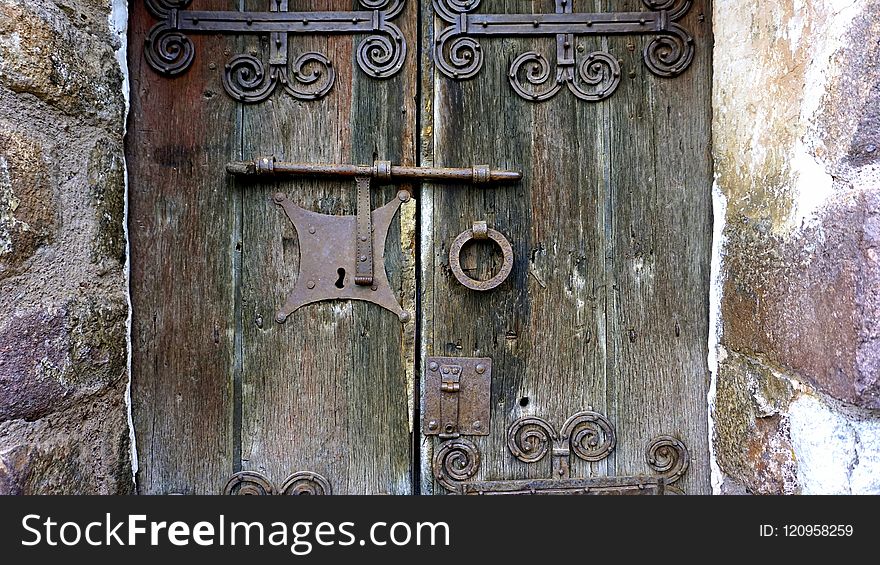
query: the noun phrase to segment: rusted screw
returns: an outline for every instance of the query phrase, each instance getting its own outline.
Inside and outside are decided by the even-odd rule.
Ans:
[[[438,424],[435,420],[431,420],[428,424],[428,429],[433,431],[438,429]]]
[[[479,374],[483,374],[484,373],[486,368],[485,367],[483,364],[479,364],[475,367],[475,371]]]
[[[439,367],[438,363],[434,362],[431,362],[429,365],[429,370],[434,371],[436,371]]]
[[[398,199],[402,202],[408,202],[411,198],[411,194],[408,192],[410,191],[402,190],[398,192]]]
[[[286,198],[285,194],[281,192],[279,192],[274,195],[274,198],[275,202],[281,202],[285,200]]]
[[[481,421],[478,420],[473,423],[473,428],[477,430],[478,430],[482,428],[482,424]]]

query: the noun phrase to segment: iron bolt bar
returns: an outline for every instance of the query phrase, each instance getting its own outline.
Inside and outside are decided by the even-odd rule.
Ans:
[[[386,161],[378,161],[373,165],[295,163],[277,161],[272,157],[262,157],[252,161],[240,161],[227,164],[226,169],[229,174],[239,176],[287,176],[347,178],[367,177],[388,183],[396,181],[416,180],[448,182],[468,182],[479,184],[514,182],[521,180],[522,176],[520,172],[490,169],[487,165],[480,165],[469,168],[443,168],[402,166],[392,165]]]

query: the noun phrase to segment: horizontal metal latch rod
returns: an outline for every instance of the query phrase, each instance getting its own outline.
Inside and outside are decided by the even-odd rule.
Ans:
[[[471,182],[477,184],[511,182],[519,181],[523,177],[520,172],[492,169],[486,165],[480,165],[469,168],[440,168],[401,166],[393,165],[387,161],[378,161],[371,165],[294,163],[277,161],[272,157],[263,157],[253,161],[233,162],[227,164],[226,169],[229,174],[239,176],[293,176],[347,178],[365,177],[388,182],[407,180],[415,180],[457,182]]]

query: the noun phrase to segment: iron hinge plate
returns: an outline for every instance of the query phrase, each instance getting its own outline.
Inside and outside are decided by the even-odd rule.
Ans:
[[[430,357],[426,361],[423,427],[423,432],[425,436],[436,435],[443,439],[458,437],[462,435],[479,436],[489,435],[491,372],[492,363],[491,358]]]

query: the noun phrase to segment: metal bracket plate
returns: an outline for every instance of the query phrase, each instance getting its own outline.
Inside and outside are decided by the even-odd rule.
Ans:
[[[403,323],[410,319],[410,314],[400,306],[389,284],[384,263],[386,239],[389,227],[401,204],[410,199],[409,191],[400,191],[397,198],[370,213],[373,228],[372,253],[377,265],[370,285],[354,284],[359,256],[355,253],[359,240],[356,236],[357,230],[357,216],[338,216],[322,214],[303,209],[279,192],[274,197],[275,203],[282,207],[295,228],[299,239],[300,255],[300,271],[293,290],[288,297],[284,305],[276,314],[276,322],[283,323],[289,315],[304,305],[325,300],[351,299],[371,302],[395,313]]]
[[[430,357],[426,361],[423,430],[424,435],[436,435],[443,439],[458,437],[462,435],[480,436],[489,434],[491,373],[492,361],[488,358]]]

